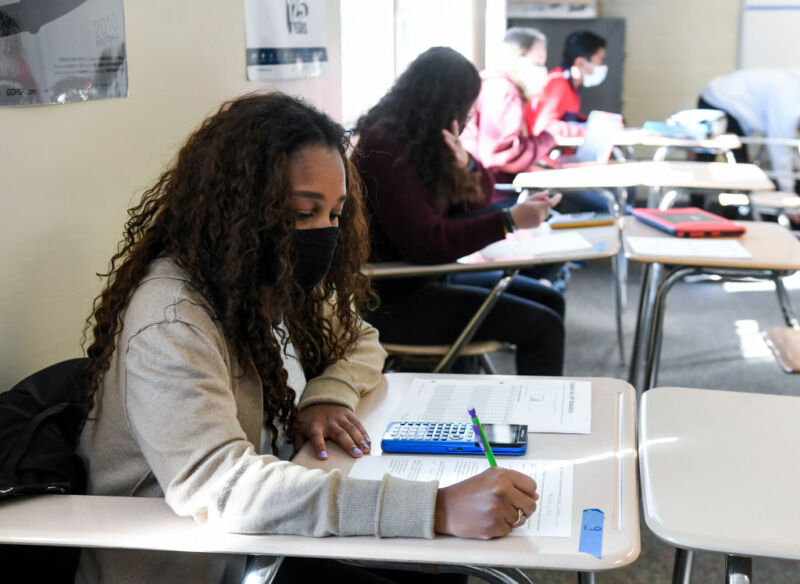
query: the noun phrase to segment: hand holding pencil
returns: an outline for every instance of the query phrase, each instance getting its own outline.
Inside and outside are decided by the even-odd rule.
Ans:
[[[483,444],[490,468],[476,476],[445,488],[439,489],[436,503],[434,528],[436,532],[471,538],[489,539],[506,535],[515,527],[521,526],[535,510],[538,498],[536,482],[530,477],[518,472],[497,467],[493,454],[474,410],[470,410],[476,436]]]

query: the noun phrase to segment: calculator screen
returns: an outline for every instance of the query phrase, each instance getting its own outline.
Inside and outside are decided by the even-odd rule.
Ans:
[[[519,429],[519,425],[495,424],[486,424],[484,427],[484,431],[490,444],[514,444],[517,440]]]

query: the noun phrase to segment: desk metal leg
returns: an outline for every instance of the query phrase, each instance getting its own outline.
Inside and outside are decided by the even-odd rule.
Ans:
[[[752,559],[749,557],[736,556],[732,555],[726,555],[726,584],[751,584],[752,580]]]
[[[655,283],[659,278],[662,267],[656,263],[646,263],[643,269],[640,286],[640,296],[636,327],[632,351],[628,380],[631,385],[638,388],[638,372],[644,340],[649,337],[650,319],[652,312],[652,305],[655,292]]]
[[[578,572],[578,584],[596,584],[595,572]]]
[[[438,373],[446,372],[458,356],[465,345],[470,342],[480,325],[489,313],[500,297],[510,284],[513,278],[518,272],[518,270],[507,270],[498,280],[484,301],[455,341],[448,351],[434,369],[433,372]]]
[[[691,576],[694,551],[681,548],[676,548],[675,558],[673,572],[672,584],[691,584]]]
[[[463,574],[474,577],[490,584],[533,584],[529,577],[521,570],[516,568],[505,568],[501,569],[485,566],[445,564],[436,565],[377,561],[339,560],[355,566],[400,570],[417,571],[428,573],[441,574],[447,573],[456,574]]]
[[[661,199],[661,188],[656,186],[650,186],[649,190],[647,202],[647,208],[657,208],[659,203]]]
[[[794,308],[783,281],[783,275],[777,275],[774,281],[782,312],[785,320],[788,326],[794,328],[800,328],[800,322],[799,322]]]
[[[643,391],[656,387],[659,367],[663,333],[663,323],[666,306],[666,296],[673,285],[691,273],[702,273],[702,269],[692,267],[675,269],[658,285],[652,309],[652,321],[650,327],[646,355],[645,381]]]
[[[284,558],[281,556],[274,556],[259,555],[255,556],[249,556],[244,577],[241,584],[270,584],[276,576]]]
[[[616,317],[617,337],[620,356],[620,362],[624,368],[625,362],[624,332],[623,325],[624,306],[623,295],[622,297],[625,284],[622,273],[624,269],[622,265],[624,256],[624,252],[621,247],[619,253],[611,260],[615,303]]]

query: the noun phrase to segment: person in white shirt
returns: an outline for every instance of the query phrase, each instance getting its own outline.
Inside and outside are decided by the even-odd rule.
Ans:
[[[716,109],[726,112],[728,119],[728,131],[739,135],[748,136],[759,134],[769,138],[796,138],[800,121],[800,68],[773,69],[767,68],[755,68],[738,70],[712,79],[704,88],[698,101],[698,107]],[[778,174],[777,182],[781,190],[793,192],[795,183],[793,176],[797,161],[794,150],[780,145],[767,145],[773,170]],[[735,154],[739,162],[747,162],[746,148]]]

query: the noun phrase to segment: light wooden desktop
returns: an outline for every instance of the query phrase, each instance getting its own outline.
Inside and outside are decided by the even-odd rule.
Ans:
[[[644,514],[647,525],[662,539],[679,547],[720,552],[742,556],[764,556],[800,560],[800,508],[797,504],[800,473],[792,459],[800,449],[800,433],[797,422],[800,417],[799,397],[698,389],[659,387],[646,392],[642,397],[639,421],[639,455]],[[690,571],[691,559],[682,558],[675,566]],[[688,581],[681,577],[676,582]]]
[[[620,567],[635,561],[640,551],[635,435],[635,392],[629,384],[620,380],[597,378],[592,381],[592,431],[591,435],[531,434],[527,457],[538,459],[572,459],[575,465],[572,538],[541,538],[509,537],[485,542],[438,535],[434,540],[412,539],[382,539],[374,537],[338,537],[318,538],[278,535],[250,535],[219,533],[192,520],[174,515],[162,499],[52,495],[0,502],[0,543],[151,549],[178,551],[304,556],[418,564],[448,564],[567,570],[589,572]],[[374,440],[378,439],[414,377],[429,377],[433,374],[387,374],[387,382],[363,399],[357,413]],[[601,560],[578,550],[582,509],[600,508],[606,516]],[[307,443],[295,459],[298,464],[326,470],[337,468],[346,473],[355,461],[335,445],[329,446],[329,462],[318,461]],[[457,376],[461,378],[487,378],[483,376]]]
[[[783,277],[800,268],[800,242],[785,228],[775,223],[755,222],[746,222],[746,233],[734,238],[751,254],[752,258],[710,258],[693,256],[651,255],[638,254],[631,248],[628,237],[646,237],[670,239],[674,236],[649,226],[633,217],[625,217],[623,231],[623,242],[628,260],[645,264],[642,281],[637,323],[628,381],[637,386],[639,357],[644,352],[645,364],[645,379],[642,387],[646,389],[656,385],[659,364],[664,311],[666,296],[673,285],[689,274],[714,274],[724,278],[754,277],[772,280],[775,284],[779,302],[788,326],[798,321],[795,312],[782,281]],[[664,271],[665,264],[672,266],[670,270]]]

